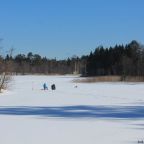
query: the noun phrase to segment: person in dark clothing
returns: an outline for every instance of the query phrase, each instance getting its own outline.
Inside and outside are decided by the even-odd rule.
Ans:
[[[52,90],[56,90],[56,88],[55,84],[52,84],[51,87]]]

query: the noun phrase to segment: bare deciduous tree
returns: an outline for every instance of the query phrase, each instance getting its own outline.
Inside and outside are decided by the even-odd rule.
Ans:
[[[13,49],[10,49],[9,54],[10,52],[9,57],[10,55],[10,59],[7,61],[4,60],[0,61],[1,68],[0,75],[0,92],[2,92],[2,89],[6,89],[8,85],[8,84],[11,80],[12,70],[12,55]]]

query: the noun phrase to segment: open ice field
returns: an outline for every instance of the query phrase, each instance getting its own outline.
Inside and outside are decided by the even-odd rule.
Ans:
[[[72,83],[73,79],[78,78],[71,76],[15,76],[13,79],[10,89],[1,94],[0,95],[0,143],[3,144],[136,144],[144,139],[144,83],[77,83]],[[45,81],[50,89],[47,91],[42,90],[42,86]],[[56,84],[56,90],[52,91],[49,86],[54,83]],[[74,88],[76,84],[78,87]]]

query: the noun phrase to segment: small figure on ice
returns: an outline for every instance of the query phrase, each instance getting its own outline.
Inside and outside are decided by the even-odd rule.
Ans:
[[[45,82],[43,85],[43,88],[44,90],[48,90],[48,88]]]
[[[77,84],[76,86],[75,84],[74,88],[78,88]]]
[[[51,87],[52,90],[55,90],[56,88],[55,84],[52,84]]]

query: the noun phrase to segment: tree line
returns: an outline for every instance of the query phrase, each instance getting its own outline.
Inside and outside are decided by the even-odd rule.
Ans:
[[[103,75],[119,75],[124,77],[127,76],[144,76],[144,46],[138,43],[137,41],[133,40],[132,42],[124,46],[125,45],[117,45],[113,47],[107,48],[103,48],[105,47],[101,46],[95,49],[95,51],[90,53],[87,60],[87,68],[86,73],[88,76]]]
[[[91,52],[90,54],[79,57],[75,56],[71,58],[68,58],[64,60],[49,59],[46,57],[42,57],[38,54],[34,54],[31,52],[25,55],[26,54],[19,54],[14,57],[8,53],[6,57],[4,57],[0,56],[0,73],[1,73],[6,70],[9,72],[16,74],[74,74],[72,73],[80,74],[83,76],[91,76],[112,75],[118,75],[123,77],[123,78],[127,76],[144,76],[144,46],[138,43],[138,42],[134,40],[128,44],[124,45],[117,45],[113,47],[105,48],[102,46],[97,47],[94,52]]]
[[[49,58],[43,57],[42,57],[38,54],[34,54],[31,52],[30,51],[27,55],[23,54],[19,54],[14,57],[10,56],[8,53],[5,58],[1,57],[0,58],[0,70],[1,74],[6,68],[8,72],[10,72],[14,74],[47,74],[66,74],[81,73],[82,65],[81,59],[75,56],[76,57],[69,58],[65,60],[47,59]]]

